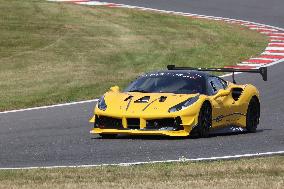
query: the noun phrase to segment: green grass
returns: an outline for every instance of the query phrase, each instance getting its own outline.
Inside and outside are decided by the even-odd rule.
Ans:
[[[67,168],[45,169],[21,170],[0,170],[0,188],[11,188],[15,189],[22,188],[56,188],[60,189],[63,188],[103,188],[149,188],[168,188],[172,189],[181,188],[204,188],[208,189],[215,188],[217,189],[222,188],[226,189],[231,188],[242,189],[253,188],[262,189],[283,188],[284,184],[284,156],[275,156],[277,157],[259,158],[224,161],[204,162],[166,163],[140,165],[127,167],[111,166],[106,166],[91,168]]]
[[[75,5],[64,3],[54,3],[43,0],[0,0],[0,111],[19,108],[90,99],[100,96],[105,90],[114,85],[124,86],[139,74],[151,70],[165,69],[167,64],[174,64],[184,66],[212,67],[217,66],[232,65],[262,52],[267,44],[267,38],[255,32],[236,25],[228,25],[222,22],[200,20],[183,17],[121,8],[91,7]]]

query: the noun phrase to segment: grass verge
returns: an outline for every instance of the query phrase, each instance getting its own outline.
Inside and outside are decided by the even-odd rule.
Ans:
[[[226,24],[222,22],[200,20],[184,17],[120,8],[91,7],[60,3],[47,2],[43,0],[0,0],[0,111],[28,107],[89,99],[99,96],[112,85],[119,85],[123,87],[140,73],[152,70],[165,69],[167,64],[175,64],[183,66],[213,67],[218,66],[231,65],[258,54],[263,51],[267,43],[267,38],[262,35],[239,26]]]
[[[127,167],[111,166],[107,166],[91,168],[67,168],[45,169],[21,170],[0,170],[0,188],[87,188],[144,188],[206,188],[256,188],[260,189],[271,188],[282,188],[284,184],[284,156],[275,156],[277,157],[259,158],[224,161],[204,162],[166,163],[140,165]]]

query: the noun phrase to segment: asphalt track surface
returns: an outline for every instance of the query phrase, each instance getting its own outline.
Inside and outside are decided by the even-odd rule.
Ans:
[[[4,114],[0,114],[0,168],[40,166],[103,164],[115,163],[172,160],[183,158],[202,158],[241,154],[280,151],[284,150],[284,71],[284,62],[268,68],[269,75],[268,82],[263,82],[260,76],[253,74],[240,74],[235,77],[238,83],[251,83],[257,86],[261,93],[261,122],[256,133],[251,134],[239,132],[240,133],[229,132],[221,134],[212,134],[210,138],[202,139],[185,139],[161,137],[132,137],[122,136],[116,139],[105,140],[88,133],[92,126],[88,121],[92,114],[94,103],[87,103],[51,108]],[[153,0],[149,1],[143,0],[120,0],[111,2],[170,10],[226,17],[258,22],[284,28],[284,0],[237,0],[191,0]]]

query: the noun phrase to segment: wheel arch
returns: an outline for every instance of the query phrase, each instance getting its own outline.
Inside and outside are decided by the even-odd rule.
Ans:
[[[259,97],[255,95],[253,96],[252,96],[251,100],[254,99],[257,103],[259,109],[260,111],[260,104]]]
[[[204,102],[202,104],[202,106],[205,104],[210,106],[211,110],[212,109],[212,105],[210,101],[208,99],[204,100]]]
[[[260,95],[258,89],[254,86],[250,84],[248,84],[243,87],[243,92],[240,98],[242,99],[240,100],[246,101],[249,105],[249,103],[252,98],[256,98],[258,102],[260,102],[259,97]]]
[[[249,102],[247,107],[247,111],[248,111],[249,105],[252,100],[256,100],[255,101],[257,105],[258,111],[258,115],[260,118],[260,104],[259,97],[255,95],[253,96],[252,96]]]
[[[201,97],[201,101],[202,100],[199,104],[198,112],[196,112],[196,119],[198,119],[200,112],[201,109],[204,104],[206,104],[210,106],[211,110],[213,109],[213,108],[210,98],[206,97],[202,96],[204,97]]]
[[[260,118],[259,120],[260,116],[260,102],[258,96],[254,95],[255,96],[252,96],[249,102],[247,107],[246,118],[246,128],[248,131],[249,132],[256,132],[257,125],[259,124]],[[252,109],[249,107],[253,104],[256,105],[256,109],[258,110],[252,114],[248,111]],[[253,119],[255,121],[253,121],[250,119],[252,115],[253,115],[257,116]]]
[[[206,104],[210,105],[210,106],[212,110],[212,103],[211,102],[212,98],[211,100],[210,96],[201,95],[200,98],[201,101],[199,107],[200,105],[199,110],[200,110],[203,105]],[[199,112],[198,113],[199,115]]]

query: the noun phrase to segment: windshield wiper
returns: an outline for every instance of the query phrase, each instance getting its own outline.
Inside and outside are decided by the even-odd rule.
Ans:
[[[135,90],[131,90],[127,92],[136,92],[147,93],[149,92],[141,89],[133,89]]]

